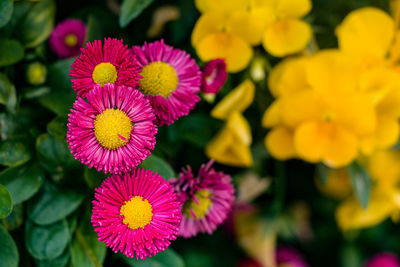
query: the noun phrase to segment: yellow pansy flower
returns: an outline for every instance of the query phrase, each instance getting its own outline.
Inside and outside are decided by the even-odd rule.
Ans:
[[[312,31],[310,25],[301,20],[299,20],[310,11],[312,6],[310,0],[275,0],[271,1],[266,1],[273,11],[274,17],[275,18],[273,22],[267,25],[263,35],[262,44],[267,52],[274,56],[281,57],[299,52],[306,47],[312,35]]]
[[[344,166],[353,161],[359,154],[360,139],[373,133],[376,127],[376,113],[374,103],[367,94],[358,90],[357,84],[354,79],[358,72],[357,65],[339,51],[335,50],[328,50],[317,53],[315,56],[292,59],[278,65],[276,70],[272,70],[269,83],[272,92],[278,99],[269,107],[264,115],[262,123],[265,127],[273,127],[266,137],[265,144],[272,156],[283,160],[293,157],[297,157],[313,163],[321,161],[333,168]]]
[[[370,195],[368,207],[364,210],[354,196],[349,198],[339,205],[336,212],[336,218],[341,229],[344,230],[356,229],[370,227],[380,223],[389,217],[396,219],[400,213],[400,190],[399,186],[400,178],[400,151],[388,150],[382,150],[376,152],[362,161],[371,176],[373,183],[373,187]]]
[[[225,125],[215,137],[207,145],[205,149],[206,155],[217,162],[228,165],[244,167],[248,167],[252,165],[253,161],[250,149],[250,146],[252,139],[250,127],[247,120],[237,111],[230,114]]]

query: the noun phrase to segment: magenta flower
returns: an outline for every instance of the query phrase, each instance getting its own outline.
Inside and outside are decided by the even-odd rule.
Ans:
[[[292,248],[282,246],[277,248],[276,253],[276,262],[278,266],[283,265],[283,266],[292,267],[306,267],[308,266],[306,262],[298,251]]]
[[[115,252],[119,251],[128,257],[134,257],[144,259],[164,250],[169,246],[171,240],[175,240],[181,218],[180,205],[172,188],[160,175],[149,170],[137,169],[130,174],[120,175],[114,175],[106,179],[99,188],[95,189],[95,200],[92,202],[93,206],[91,221],[99,237],[99,241],[103,242]]]
[[[114,84],[118,86],[124,85],[125,86],[134,88],[138,85],[139,73],[140,71],[135,58],[128,50],[126,45],[123,45],[122,40],[108,38],[104,38],[104,47],[101,41],[96,40],[92,43],[88,42],[80,55],[71,66],[70,75],[72,78],[72,86],[79,96],[83,97],[98,83],[102,88],[106,83]]]
[[[383,253],[377,254],[373,256],[370,260],[368,260],[365,266],[368,267],[400,267],[400,263],[399,259],[396,255],[392,253],[385,252]]]
[[[50,48],[61,58],[66,58],[73,57],[79,55],[80,51],[86,36],[87,29],[85,24],[81,20],[75,19],[67,19],[57,25],[52,32],[49,40]]]
[[[78,97],[73,106],[69,115],[67,136],[67,140],[73,156],[82,163],[88,165],[89,169],[93,167],[100,171],[115,173],[127,172],[138,165],[149,155],[154,148],[156,141],[155,136],[157,129],[153,122],[155,117],[151,107],[148,101],[138,90],[123,86],[115,86],[112,84],[106,84],[103,88],[97,84],[86,96],[88,100]]]
[[[139,65],[142,69],[139,89],[146,95],[154,109],[156,117],[156,124],[160,126],[165,124],[169,125],[180,117],[188,114],[200,99],[196,94],[200,91],[201,79],[201,72],[193,59],[185,52],[167,45],[161,40],[150,44],[145,43],[143,47],[135,46],[131,50],[136,57]]]
[[[182,220],[178,235],[187,238],[194,236],[201,232],[210,234],[226,219],[234,201],[234,196],[235,192],[231,182],[231,177],[221,172],[217,172],[212,168],[213,160],[205,165],[202,165],[200,169],[197,177],[194,177],[191,168],[189,167],[179,174],[179,178],[172,178],[169,181],[173,186],[179,200],[182,204]]]
[[[224,60],[222,59],[216,59],[209,62],[203,67],[202,76],[202,83],[201,90],[203,93],[210,94],[217,94],[224,84],[226,80],[228,75],[226,69],[226,64]]]

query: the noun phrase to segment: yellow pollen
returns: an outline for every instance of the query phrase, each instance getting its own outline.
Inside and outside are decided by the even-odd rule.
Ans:
[[[143,228],[151,222],[153,214],[152,211],[152,205],[145,199],[140,196],[136,196],[125,202],[125,204],[121,206],[120,214],[124,216],[123,223],[128,225],[129,228],[134,230],[139,228]]]
[[[94,82],[102,86],[102,88],[105,84],[110,83],[115,83],[118,77],[116,67],[112,64],[108,62],[104,62],[95,66],[94,70],[92,74],[92,78]]]
[[[192,199],[189,200],[185,202],[183,208],[183,212],[186,216],[190,218],[201,219],[206,215],[212,203],[211,198],[210,200],[211,193],[209,190],[203,189],[196,192],[195,191],[195,196],[198,200],[198,204]],[[193,212],[196,217],[193,216],[192,212]]]
[[[173,91],[175,91],[179,81],[175,69],[170,64],[163,62],[159,61],[157,62],[153,62],[143,67],[141,74],[142,77],[139,81],[140,85],[140,89],[144,94],[153,96],[160,95],[165,98],[169,96]]]
[[[335,115],[332,111],[326,111],[323,115],[323,120],[327,122],[330,122],[334,120],[336,116]]]
[[[112,149],[116,149],[121,146],[125,145],[129,140],[132,129],[132,123],[130,119],[126,114],[126,113],[118,109],[107,109],[97,116],[94,122],[95,135],[97,139],[104,148]]]
[[[77,36],[73,34],[69,34],[65,36],[64,43],[68,46],[72,47],[76,45],[78,41]]]

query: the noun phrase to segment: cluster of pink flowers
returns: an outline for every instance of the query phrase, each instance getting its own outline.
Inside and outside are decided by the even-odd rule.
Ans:
[[[229,176],[212,170],[210,163],[200,169],[198,182],[184,187],[191,194],[182,202],[182,188],[176,191],[172,183],[165,181],[159,174],[136,167],[150,155],[156,144],[157,127],[170,124],[189,113],[200,99],[198,95],[201,89],[203,80],[201,72],[195,61],[186,52],[165,44],[163,40],[129,48],[120,40],[109,38],[88,43],[82,48],[86,33],[86,27],[81,21],[70,19],[59,24],[52,33],[50,43],[52,50],[61,58],[77,56],[70,70],[73,89],[78,95],[69,115],[68,122],[67,140],[72,154],[77,160],[89,167],[110,175],[95,191],[91,221],[101,241],[116,252],[120,251],[126,256],[144,259],[166,249],[178,235],[192,236],[199,232],[212,232],[225,218],[233,202],[234,190]],[[197,200],[193,192],[202,189],[207,190],[207,207],[203,207],[206,216],[201,219],[193,218],[189,228],[180,226],[188,223],[183,215],[188,198]],[[189,171],[184,171],[179,179],[172,179],[179,185],[189,180],[196,180]],[[219,86],[223,85],[218,77]],[[210,75],[213,70],[206,70]]]

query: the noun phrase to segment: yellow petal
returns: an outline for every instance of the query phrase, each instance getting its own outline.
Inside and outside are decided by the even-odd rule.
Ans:
[[[312,5],[311,0],[276,0],[276,11],[279,17],[282,18],[300,18],[304,16],[309,13],[312,7]]]
[[[281,57],[299,52],[304,49],[305,49],[311,37],[312,33],[311,27],[306,23],[300,20],[294,19],[284,19],[275,22],[269,25],[265,31],[263,38],[262,43],[266,51],[272,55],[277,57]]]
[[[279,160],[286,160],[295,157],[296,155],[293,142],[293,132],[285,127],[276,127],[270,131],[267,135],[265,139],[265,145],[269,153],[275,158]]]
[[[325,184],[322,183],[320,178],[316,177],[316,183],[317,187],[322,193],[335,199],[340,200],[350,195],[352,191],[352,187],[349,175],[346,168],[334,169],[327,169],[327,179]]]
[[[292,96],[288,96],[281,99],[281,111],[282,121],[287,127],[294,128],[306,121],[319,119],[323,113],[324,107],[322,100],[314,91],[310,90],[305,90]]]
[[[378,123],[376,129],[375,136],[376,144],[377,148],[386,149],[384,148],[389,148],[392,146],[396,144],[399,138],[399,121],[395,118],[394,118],[387,116],[382,116],[378,118]]]
[[[201,40],[196,47],[195,46],[198,55],[202,61],[209,61],[213,59],[221,58],[224,59],[227,65],[227,71],[234,73],[242,70],[247,67],[253,55],[253,51],[250,45],[242,39],[233,34],[223,33],[215,33],[208,35]]]
[[[389,2],[390,12],[394,20],[395,26],[395,28],[398,28],[400,25],[400,0],[390,0]]]
[[[338,37],[339,45],[341,50],[351,54],[359,54],[359,53],[376,55],[382,57],[386,55],[393,40],[395,28],[393,19],[385,12],[379,9],[371,7],[364,8],[361,8],[351,12],[337,28],[336,33]]]
[[[275,126],[279,124],[281,121],[281,113],[280,100],[276,100],[271,104],[265,112],[262,119],[262,126],[266,128],[270,128]]]
[[[298,58],[289,58],[282,61],[273,68],[269,76],[268,82],[268,86],[271,93],[274,97],[282,96],[287,95],[289,96],[302,90],[310,89],[307,79],[305,69],[309,58],[301,57]]]
[[[262,35],[264,31],[266,26],[272,22],[275,18],[272,10],[267,8],[258,8],[249,10],[237,11],[232,14],[229,19],[227,31],[240,37],[247,42],[253,46],[261,44]]]
[[[237,138],[235,133],[232,132],[229,128],[225,127],[208,143],[205,149],[206,155],[217,162],[228,165],[242,167],[250,167],[253,163],[250,147],[242,143],[240,139]]]
[[[203,13],[206,12],[215,11],[224,12],[228,13],[237,10],[244,10],[248,7],[249,3],[247,1],[239,0],[217,0],[219,1],[211,0],[195,0],[195,4],[198,10]]]
[[[308,82],[313,89],[321,93],[325,93],[331,94],[334,92],[347,92],[356,90],[356,79],[354,79],[355,75],[358,74],[358,65],[347,55],[337,50],[331,49],[323,50],[317,53],[307,61],[305,70]]]
[[[227,119],[232,113],[236,111],[241,113],[251,104],[254,98],[255,90],[255,86],[250,80],[246,80],[234,89],[227,95],[215,106],[211,112],[211,116],[215,118],[222,119]]]
[[[223,32],[226,27],[227,21],[227,16],[219,12],[212,12],[201,15],[200,17],[197,21],[195,25],[192,33],[191,40],[193,46],[196,47],[203,38],[210,34],[216,33]]]
[[[371,194],[368,206],[365,210],[362,208],[356,199],[352,197],[341,204],[336,211],[336,219],[338,224],[340,228],[344,231],[355,229],[365,228],[369,227],[374,226],[380,223],[390,216],[394,211],[398,209],[391,199],[391,196],[386,193],[373,190]]]
[[[374,68],[363,73],[360,78],[360,87],[361,91],[367,93],[375,105],[384,99],[389,92],[396,86],[397,81],[399,87],[394,89],[400,89],[400,82],[398,82],[399,78],[397,73],[387,68],[377,67],[379,68]]]
[[[227,121],[226,127],[230,128],[230,129],[243,144],[250,146],[252,142],[251,129],[249,124],[242,114],[236,111],[235,110],[229,117]]]
[[[366,165],[369,173],[374,181],[376,186],[380,188],[393,188],[399,184],[400,180],[400,154],[398,151],[388,150],[382,150],[374,153],[369,157]]]
[[[295,148],[298,155],[305,160],[311,162],[316,162],[323,161],[327,166],[335,168],[345,166],[355,159],[358,153],[358,140],[354,135],[342,128],[331,123],[325,123],[307,122],[298,127],[295,132],[294,139]]]

